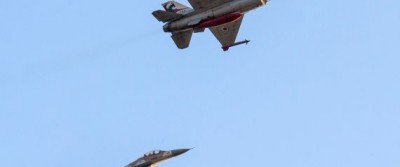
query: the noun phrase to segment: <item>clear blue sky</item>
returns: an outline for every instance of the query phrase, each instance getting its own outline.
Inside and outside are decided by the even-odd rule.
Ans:
[[[161,8],[162,1],[116,0],[0,0],[0,167],[28,166],[35,167],[122,167],[151,149],[197,148],[180,157],[165,163],[161,167],[241,167],[245,166],[278,167],[400,167],[400,2],[393,0],[320,1],[316,0],[273,0],[266,6],[246,15],[238,39],[251,39],[250,45],[234,47],[227,53],[222,52],[219,44],[209,31],[194,35],[190,49],[178,50],[168,35],[161,31],[162,24],[152,18],[151,11]]]

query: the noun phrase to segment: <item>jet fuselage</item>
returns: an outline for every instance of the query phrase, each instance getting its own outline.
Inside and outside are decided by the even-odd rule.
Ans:
[[[180,155],[190,150],[191,149],[175,149],[177,150],[166,151],[158,150],[152,151],[143,155],[142,157],[127,165],[126,167],[147,167],[154,166],[161,162],[172,158]]]
[[[188,14],[181,18],[177,20],[167,23],[163,28],[165,32],[171,32],[183,30],[193,28],[209,28],[204,26],[196,27],[207,21],[211,22],[215,19],[217,19],[233,13],[245,13],[252,10],[262,6],[266,4],[269,0],[233,0],[235,1],[228,2],[224,4],[208,9],[201,10]],[[217,26],[214,24],[210,24],[210,26]],[[218,24],[224,24],[223,22],[221,23]]]

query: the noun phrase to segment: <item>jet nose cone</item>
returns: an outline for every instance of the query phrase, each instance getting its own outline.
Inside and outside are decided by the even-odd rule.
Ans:
[[[177,156],[182,154],[190,150],[191,149],[176,149],[178,150],[173,150],[171,151],[173,155],[173,156]]]

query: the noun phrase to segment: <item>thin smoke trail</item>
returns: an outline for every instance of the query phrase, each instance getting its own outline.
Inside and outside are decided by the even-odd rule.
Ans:
[[[1,76],[8,76],[7,78],[3,78],[1,85],[3,86],[17,83],[22,81],[28,81],[37,80],[37,78],[47,78],[45,77],[56,75],[63,71],[69,70],[87,62],[95,61],[102,58],[113,55],[116,52],[126,47],[130,47],[139,42],[145,42],[149,40],[153,37],[159,35],[160,33],[158,29],[154,29],[133,36],[129,36],[125,38],[121,38],[117,40],[101,43],[92,47],[85,48],[84,50],[73,51],[69,54],[62,53],[63,57],[56,55],[52,57],[58,57],[54,60],[47,60],[36,62],[34,62],[28,66],[27,66],[15,75],[7,75],[5,74]]]

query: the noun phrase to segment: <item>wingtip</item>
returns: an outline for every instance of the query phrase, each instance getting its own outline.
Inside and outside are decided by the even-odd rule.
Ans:
[[[230,47],[229,46],[226,46],[222,47],[223,51],[228,51]]]

